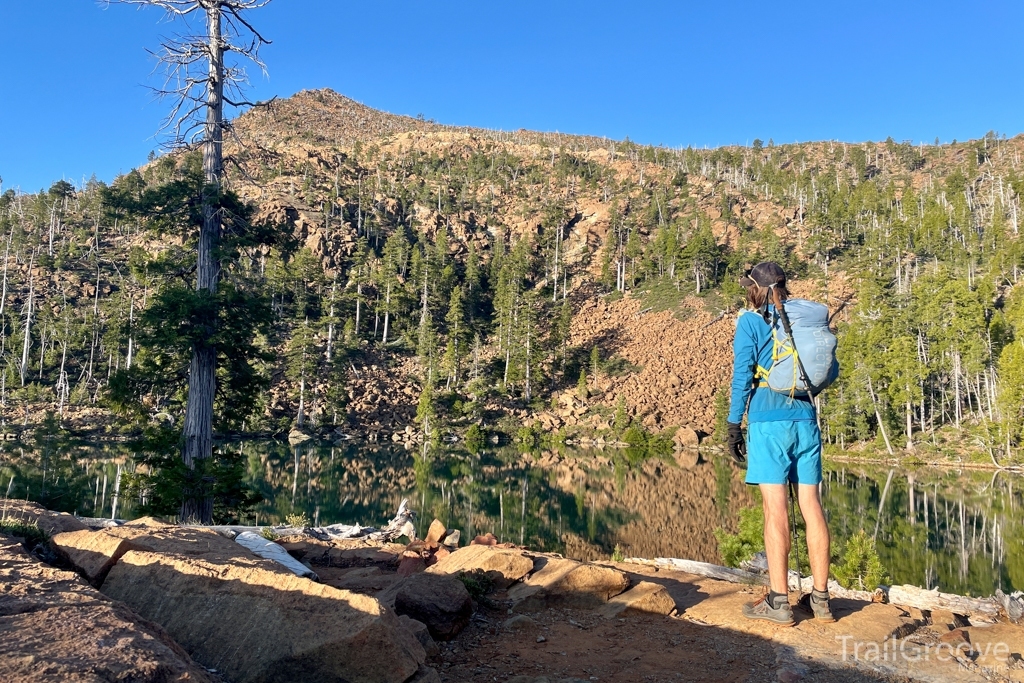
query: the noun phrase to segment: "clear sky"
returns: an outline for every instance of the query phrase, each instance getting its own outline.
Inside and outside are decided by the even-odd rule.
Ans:
[[[270,75],[253,74],[251,97],[287,96],[303,89],[328,87],[375,108],[455,124],[582,133],[670,146],[748,144],[756,138],[786,142],[819,139],[944,141],[979,137],[992,130],[1012,136],[1024,130],[1024,50],[1020,50],[1024,5],[1018,0],[863,0],[859,2],[702,0],[561,1],[276,0],[250,17],[274,43],[263,52]],[[160,11],[81,0],[0,0],[0,174],[4,186],[34,191],[64,177],[76,182],[94,173],[104,181],[143,162],[160,141],[155,135],[168,104],[156,101],[146,86],[160,83],[147,50],[175,30]]]

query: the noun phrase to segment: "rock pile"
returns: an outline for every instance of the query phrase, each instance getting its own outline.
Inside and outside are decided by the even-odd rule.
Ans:
[[[735,318],[727,315],[717,317],[703,310],[703,301],[691,302],[694,312],[684,321],[677,320],[669,311],[642,313],[639,299],[627,298],[609,304],[599,299],[586,299],[573,320],[570,343],[585,349],[598,345],[604,359],[616,354],[641,370],[617,377],[601,377],[598,395],[588,401],[589,405],[600,404],[613,409],[622,396],[632,417],[654,431],[669,426],[688,426],[694,431],[707,434],[713,431],[715,416],[715,394],[730,376],[732,355],[731,348]]]

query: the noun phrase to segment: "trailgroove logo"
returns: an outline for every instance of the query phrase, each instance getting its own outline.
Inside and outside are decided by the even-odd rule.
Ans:
[[[967,641],[926,643],[915,642],[908,638],[900,639],[887,639],[880,644],[874,641],[856,641],[852,635],[835,636],[835,640],[842,643],[842,662],[896,662],[900,661],[913,662],[931,661],[964,663],[971,662],[979,656],[991,656],[1001,662],[1008,661],[1012,649],[1005,642],[989,643],[977,648]]]

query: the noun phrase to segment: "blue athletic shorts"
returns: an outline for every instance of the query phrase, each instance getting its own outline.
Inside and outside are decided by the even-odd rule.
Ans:
[[[748,425],[747,447],[748,467],[746,477],[746,484],[784,484],[788,482],[801,484],[816,485],[822,481],[821,436],[816,422],[811,420],[754,422]]]

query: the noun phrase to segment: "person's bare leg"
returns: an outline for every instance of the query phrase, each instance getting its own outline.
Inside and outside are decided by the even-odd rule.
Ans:
[[[762,495],[765,520],[764,539],[768,564],[771,590],[777,593],[788,594],[788,558],[791,543],[787,505],[787,490],[784,484],[759,484]]]
[[[830,535],[822,509],[818,485],[799,484],[798,489],[798,498],[801,514],[805,522],[809,560],[815,589],[821,591],[826,591],[829,573],[830,555]]]

